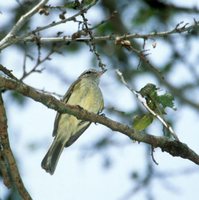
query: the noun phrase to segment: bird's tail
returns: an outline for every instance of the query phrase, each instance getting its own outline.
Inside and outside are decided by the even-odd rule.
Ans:
[[[57,163],[62,152],[64,148],[64,144],[59,139],[55,137],[55,138],[47,153],[43,159],[41,163],[42,168],[46,170],[46,171],[52,175],[54,173]]]

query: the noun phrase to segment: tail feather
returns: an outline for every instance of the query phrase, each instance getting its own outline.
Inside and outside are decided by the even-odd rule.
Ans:
[[[60,141],[56,140],[56,138],[55,138],[47,153],[43,159],[41,163],[42,168],[46,170],[46,171],[52,175],[54,173],[57,163],[62,152],[64,148],[64,144]]]

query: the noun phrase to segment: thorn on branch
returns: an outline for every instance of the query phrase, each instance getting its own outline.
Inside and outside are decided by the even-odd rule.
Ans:
[[[58,37],[62,35],[63,33],[63,31],[58,31],[57,34]]]
[[[176,26],[175,29],[174,29],[176,32],[181,33],[181,32],[184,32],[184,30],[187,28],[188,25],[189,25],[189,23],[186,23],[184,24],[184,22],[183,21],[177,24]],[[181,26],[182,24],[183,26]],[[183,24],[184,24],[184,25]]]
[[[184,21],[179,22],[176,26],[175,29],[178,29],[183,23],[184,25]]]
[[[59,13],[59,17],[61,20],[65,20],[67,18],[65,17],[66,11],[63,11],[60,15]]]
[[[194,17],[194,23],[196,27],[199,23],[199,20],[198,22]]]

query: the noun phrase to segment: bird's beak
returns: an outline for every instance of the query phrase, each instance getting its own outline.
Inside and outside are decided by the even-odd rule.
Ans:
[[[107,70],[108,69],[104,69],[97,74],[100,76],[106,72]]]

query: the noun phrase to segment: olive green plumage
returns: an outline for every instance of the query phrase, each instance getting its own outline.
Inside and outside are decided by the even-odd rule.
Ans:
[[[63,114],[57,113],[54,124],[54,128],[53,132],[54,140],[43,160],[41,164],[44,169],[51,174],[53,174],[55,170],[58,160],[64,148],[69,146],[75,142],[83,132],[87,129],[91,122],[79,120],[74,116],[67,114]],[[63,102],[70,105],[78,105],[90,112],[96,113],[100,113],[103,109],[104,105],[103,97],[101,91],[99,87],[99,80],[100,76],[105,72],[103,71],[97,71],[93,69],[86,71],[80,75],[78,79],[72,84],[64,96]]]

